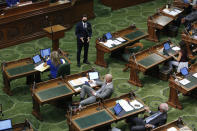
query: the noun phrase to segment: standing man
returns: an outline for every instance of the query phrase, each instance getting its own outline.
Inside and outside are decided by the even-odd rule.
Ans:
[[[91,25],[88,21],[87,23],[87,15],[83,15],[82,17],[82,21],[78,23],[77,22],[75,33],[77,37],[77,66],[80,67],[80,57],[82,48],[84,47],[84,56],[83,63],[87,64],[91,64],[88,61],[88,54],[89,42],[92,35],[92,30]]]

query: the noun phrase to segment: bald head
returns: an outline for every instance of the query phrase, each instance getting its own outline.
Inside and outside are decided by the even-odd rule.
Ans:
[[[160,111],[163,112],[167,112],[168,110],[168,104],[166,103],[161,103],[159,107]]]
[[[110,74],[106,74],[105,77],[106,82],[108,83],[112,82],[112,75]]]

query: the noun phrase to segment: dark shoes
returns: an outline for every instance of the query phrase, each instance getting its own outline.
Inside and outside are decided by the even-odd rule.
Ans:
[[[86,64],[90,64],[90,62],[88,61],[82,63]]]

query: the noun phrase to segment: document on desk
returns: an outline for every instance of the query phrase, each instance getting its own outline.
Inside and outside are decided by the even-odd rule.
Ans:
[[[179,83],[183,84],[181,85],[185,85],[191,82],[189,80],[185,78],[185,79],[180,80]]]
[[[177,46],[171,48],[173,49],[171,50],[178,51],[181,49]]]
[[[44,67],[44,63],[41,63],[41,64],[35,67],[34,69],[39,71],[42,72],[49,68],[51,66],[48,65]]]
[[[120,105],[126,112],[131,111],[134,109],[133,107],[129,105],[129,103],[125,100],[122,99],[117,102],[120,104]]]
[[[174,127],[170,127],[172,128],[168,128],[167,131],[179,131]]]
[[[125,42],[126,40],[121,37],[120,37],[116,38],[116,39],[121,42]]]
[[[113,44],[117,45],[121,45],[119,44],[123,43],[117,40],[113,40]]]
[[[192,76],[196,78],[197,78],[197,73],[194,73]]]
[[[106,40],[108,41],[103,44],[109,48],[114,47],[112,46],[113,42],[112,40]]]
[[[143,103],[142,105],[139,101],[136,100],[134,100],[130,102],[130,105],[136,109],[139,109],[143,107]]]

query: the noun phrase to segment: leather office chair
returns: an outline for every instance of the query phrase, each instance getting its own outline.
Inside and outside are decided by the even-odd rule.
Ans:
[[[122,57],[125,61],[129,62],[130,58],[131,60],[132,58],[133,53],[136,53],[143,49],[143,44],[141,43],[136,43],[131,46],[129,46],[125,47],[125,52],[122,56]],[[129,68],[129,64],[125,64],[126,67],[122,70],[125,71]]]
[[[63,78],[65,75],[69,75],[70,73],[70,64],[61,64],[58,69],[58,77],[62,76]]]

